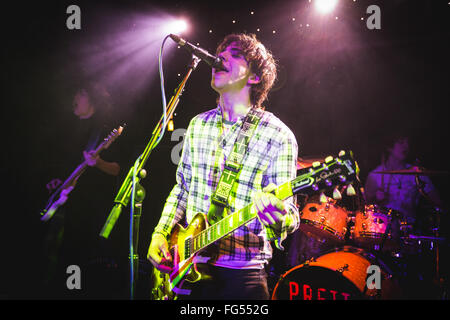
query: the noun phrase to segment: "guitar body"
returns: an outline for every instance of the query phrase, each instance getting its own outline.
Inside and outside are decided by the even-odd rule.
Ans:
[[[169,251],[173,260],[174,273],[176,273],[179,268],[181,273],[183,269],[190,268],[188,272],[184,275],[183,279],[189,282],[196,282],[202,279],[202,275],[198,270],[196,266],[192,261],[197,254],[191,254],[185,244],[188,239],[198,235],[201,232],[207,228],[208,224],[206,215],[202,213],[197,213],[189,225],[185,228],[179,224],[175,226],[169,238],[168,237]],[[176,300],[176,295],[173,290],[170,289],[170,278],[172,275],[162,272],[155,268],[153,268],[152,281],[152,300]]]

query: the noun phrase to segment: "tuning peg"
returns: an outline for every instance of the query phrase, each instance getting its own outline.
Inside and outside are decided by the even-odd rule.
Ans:
[[[333,199],[338,200],[342,199],[342,196],[338,189],[338,187],[335,187],[334,191],[333,189]]]
[[[345,156],[346,152],[343,150],[341,150],[338,155],[340,156],[338,157],[342,157]]]
[[[327,164],[333,161],[334,158],[331,156],[329,156],[325,158],[325,163],[327,163]]]
[[[319,161],[316,161],[312,163],[312,166],[315,168],[319,167],[321,164]]]
[[[346,194],[349,196],[355,196],[356,194],[356,192],[353,186],[351,185],[353,184],[349,184],[347,187]]]
[[[328,199],[324,193],[323,192],[320,194],[319,201],[320,199],[320,203],[327,203],[328,201]]]

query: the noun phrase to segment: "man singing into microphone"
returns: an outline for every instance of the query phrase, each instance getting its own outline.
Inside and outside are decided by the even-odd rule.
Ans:
[[[262,106],[276,78],[276,65],[272,56],[254,35],[234,34],[226,36],[217,49],[216,54],[222,61],[225,70],[212,69],[211,87],[218,93],[217,107],[193,117],[187,130],[180,162],[177,169],[176,183],[168,197],[160,219],[153,233],[147,256],[156,268],[166,271],[173,259],[168,249],[167,239],[176,224],[183,218],[189,223],[198,212],[207,213],[209,223],[217,221],[253,202],[257,213],[257,217],[214,243],[196,257],[199,270],[206,270],[208,280],[196,282],[190,285],[191,295],[178,298],[199,299],[269,299],[265,267],[272,256],[271,241],[281,250],[283,239],[299,227],[299,217],[293,196],[282,202],[272,194],[274,187],[295,178],[298,147],[295,136],[287,126]],[[235,173],[230,190],[223,192],[223,174]],[[243,131],[251,138],[241,140]],[[236,148],[235,142],[243,142],[244,146]],[[254,130],[247,130],[249,124]]]

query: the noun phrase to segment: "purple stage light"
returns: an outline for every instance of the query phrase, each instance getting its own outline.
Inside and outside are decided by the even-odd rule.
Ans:
[[[158,77],[158,53],[164,38],[171,33],[183,34],[188,28],[188,24],[185,20],[163,11],[153,8],[152,10],[136,12],[109,12],[107,20],[99,22],[102,28],[89,34],[75,49],[83,71],[89,77],[94,78],[103,83],[114,91],[119,92],[124,104],[128,104],[146,92],[152,84]],[[171,59],[171,53],[176,47],[175,43],[168,41],[165,46],[164,53],[169,64]]]

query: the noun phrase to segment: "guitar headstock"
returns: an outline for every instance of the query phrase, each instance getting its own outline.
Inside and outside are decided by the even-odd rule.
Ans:
[[[316,161],[311,166],[297,171],[297,178],[292,181],[292,188],[294,193],[303,193],[308,195],[314,193],[318,193],[333,189],[333,197],[335,200],[342,198],[338,187],[345,189],[348,196],[357,195],[352,183],[359,182],[359,167],[353,157],[353,153],[350,151],[341,151],[337,157],[328,156],[323,162]]]
[[[105,149],[107,149],[117,137],[121,135],[125,126],[125,123],[123,126],[119,126],[119,127],[112,130],[109,134],[104,140],[102,146]]]

